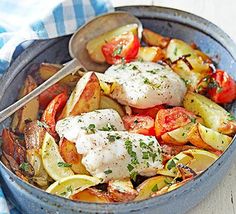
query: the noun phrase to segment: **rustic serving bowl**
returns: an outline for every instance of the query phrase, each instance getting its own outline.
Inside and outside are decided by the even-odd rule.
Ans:
[[[209,168],[199,176],[185,185],[169,193],[143,201],[124,203],[101,204],[80,202],[76,202],[49,194],[24,182],[11,172],[0,162],[0,181],[4,191],[9,200],[13,202],[22,213],[32,213],[36,214],[51,213],[76,213],[80,212],[87,213],[128,213],[132,212],[149,213],[158,213],[173,214],[184,213],[204,199],[207,195],[218,183],[226,173],[230,166],[236,150],[235,137],[232,144],[218,160]],[[163,35],[175,38],[179,38],[187,42],[194,42],[205,52],[214,58],[218,68],[224,69],[236,80],[236,47],[232,40],[221,30],[216,26],[208,21],[194,15],[181,11],[162,7],[142,6],[132,6],[130,7],[122,7],[116,9],[127,11],[132,13],[139,18],[145,27],[158,32]],[[3,77],[0,83],[0,109],[2,109],[15,101],[21,86],[27,74],[37,70],[41,62],[64,63],[70,59],[67,47],[70,36],[55,39],[35,42],[14,61],[8,71]],[[235,115],[236,103],[228,106],[228,110]],[[9,119],[0,124],[0,129],[8,125],[11,119]]]

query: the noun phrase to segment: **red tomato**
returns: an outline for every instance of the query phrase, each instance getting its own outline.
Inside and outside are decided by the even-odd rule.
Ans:
[[[221,103],[221,104],[225,103],[229,103],[233,101],[235,99],[236,95],[236,84],[232,77],[230,77],[227,73],[222,70],[217,70],[212,76],[212,81],[208,93],[211,99],[217,103]]]
[[[155,132],[157,137],[159,137],[163,134],[169,131],[176,129],[189,123],[194,120],[195,122],[196,117],[194,114],[188,111],[181,107],[173,107],[175,108],[167,109],[163,109],[159,110],[156,116],[155,123]]]
[[[56,120],[56,116],[61,112],[67,101],[68,97],[69,96],[65,93],[60,93],[62,94],[57,95],[48,105],[44,111],[43,115],[42,116],[41,121],[45,123],[50,127],[46,130],[53,136],[57,135],[56,134],[55,130]]]
[[[54,99],[58,94],[63,93],[68,94],[68,88],[65,86],[58,83],[55,84],[43,92],[39,95],[39,99],[40,107],[41,109],[45,109],[52,99]]]
[[[124,125],[127,131],[133,132],[145,135],[155,135],[154,124],[154,119],[148,116],[139,116],[132,115],[130,116],[124,116],[123,119]]]
[[[132,108],[132,112],[135,114],[141,115],[144,116],[149,116],[153,118],[154,120],[155,118],[157,113],[160,109],[164,109],[165,107],[163,105],[159,105],[151,108],[144,109]]]
[[[133,34],[134,33],[128,32],[116,37],[102,46],[102,51],[107,63],[110,64],[117,64],[123,62],[129,62],[134,59],[138,53],[139,47],[140,47],[140,43],[138,37]]]

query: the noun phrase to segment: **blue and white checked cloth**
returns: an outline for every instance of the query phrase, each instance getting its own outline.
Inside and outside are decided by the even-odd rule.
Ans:
[[[33,40],[40,39],[44,39],[57,37],[73,33],[80,26],[90,19],[95,16],[109,11],[113,11],[113,8],[109,0],[25,0],[21,1],[11,0],[0,0],[0,76],[5,72],[6,72],[12,60],[13,60],[27,47],[31,44]],[[0,187],[0,214],[20,214],[13,206],[6,202],[3,192]]]

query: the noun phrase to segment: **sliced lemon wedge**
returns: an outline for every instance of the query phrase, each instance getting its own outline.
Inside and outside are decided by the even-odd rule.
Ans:
[[[58,146],[55,141],[53,137],[48,133],[46,131],[46,134],[45,134],[42,146],[42,159],[43,165],[46,171],[49,175],[51,177],[55,180],[59,180],[65,177],[67,177],[74,174],[69,165],[63,164],[61,164],[65,162],[64,161],[61,156],[59,152]]]
[[[194,171],[197,173],[199,173],[203,171],[209,167],[213,162],[217,160],[218,156],[213,153],[209,152],[205,150],[197,149],[190,149],[180,153],[168,161],[165,166],[165,169],[169,170],[174,173],[178,173],[176,172],[178,171],[176,167],[178,163],[181,163],[189,167]]]
[[[48,187],[46,191],[46,192],[68,198],[72,195],[81,191],[89,187],[94,186],[100,183],[101,182],[98,178],[86,175],[73,175],[64,178],[60,180],[55,182]]]

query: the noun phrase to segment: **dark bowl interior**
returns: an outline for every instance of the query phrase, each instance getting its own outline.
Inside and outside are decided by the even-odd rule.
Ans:
[[[150,199],[142,202],[134,202],[123,204],[109,204],[111,205],[100,204],[76,203],[62,198],[50,195],[23,182],[1,164],[0,163],[1,181],[3,188],[10,200],[14,202],[20,210],[26,213],[32,213],[32,207],[36,213],[56,213],[72,213],[76,211],[85,212],[113,212],[117,213],[138,212],[153,213],[153,209],[159,212],[172,213],[183,213],[201,201],[216,185],[223,176],[231,163],[233,154],[236,146],[234,141],[224,154],[205,172],[200,176],[182,187],[172,192],[159,197]],[[189,43],[193,42],[197,44],[200,49],[212,57],[217,67],[227,71],[236,80],[236,47],[230,38],[222,31],[214,25],[203,19],[187,13],[172,9],[157,7],[151,7],[134,6],[128,7],[117,8],[117,10],[128,11],[139,17],[144,27],[152,30],[169,37],[181,39]],[[0,108],[1,110],[15,101],[21,86],[27,74],[37,71],[39,64],[43,62],[58,63],[64,63],[71,59],[68,52],[68,42],[71,36],[66,36],[60,38],[35,42],[22,54],[13,62],[7,74],[3,76],[1,83],[0,100]],[[236,103],[226,106],[235,116],[235,109]],[[9,125],[10,119],[8,119],[0,124],[0,129]],[[18,197],[20,193],[22,197]]]

